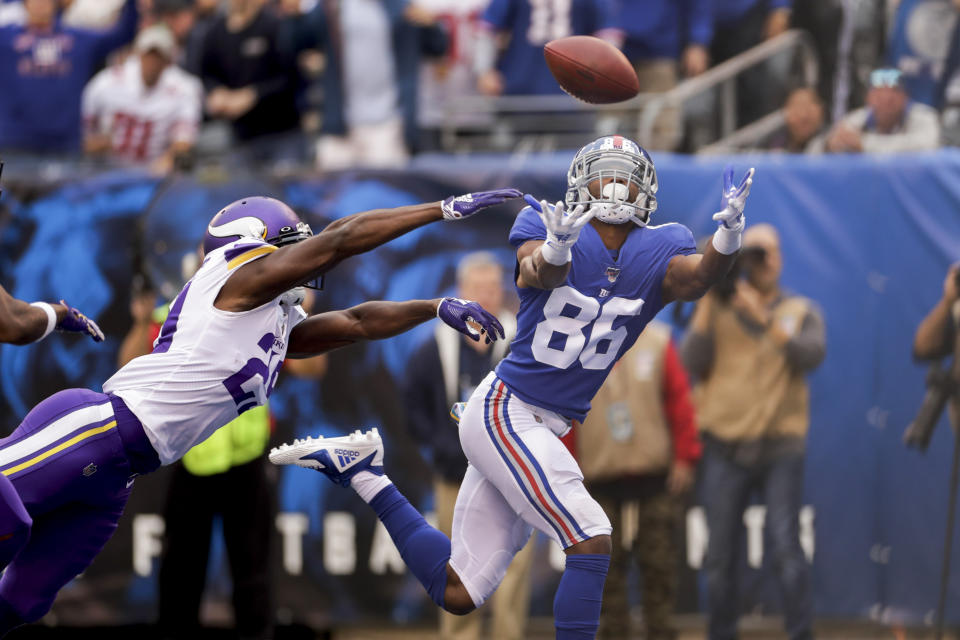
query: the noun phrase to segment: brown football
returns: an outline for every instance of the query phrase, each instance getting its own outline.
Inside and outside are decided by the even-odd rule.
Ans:
[[[624,101],[636,96],[640,89],[638,79],[632,66],[624,54],[608,42],[592,36],[570,36],[548,42],[544,47],[544,55],[549,69],[563,90],[574,97],[588,103],[607,104]]]

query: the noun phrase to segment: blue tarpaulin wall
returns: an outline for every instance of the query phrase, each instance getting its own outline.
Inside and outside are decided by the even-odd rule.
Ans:
[[[900,438],[922,398],[924,368],[911,360],[911,340],[917,324],[939,297],[947,265],[960,258],[960,152],[946,151],[926,155],[801,157],[775,155],[698,158],[664,155],[655,157],[660,180],[659,207],[653,222],[681,221],[699,236],[712,232],[723,166],[732,162],[739,173],[754,165],[758,171],[747,208],[747,223],[772,222],[782,234],[785,286],[819,302],[828,328],[827,360],[811,377],[812,417],[808,448],[805,502],[815,507],[814,593],[818,614],[923,621],[935,605],[945,522],[952,433],[941,424],[926,455],[904,448]],[[59,387],[97,387],[112,370],[115,351],[125,332],[133,231],[139,220],[145,230],[144,259],[158,280],[175,279],[180,256],[191,250],[216,207],[251,190],[285,197],[317,227],[338,216],[365,209],[411,203],[476,188],[513,185],[551,199],[562,198],[568,154],[520,157],[421,157],[409,172],[342,175],[269,184],[238,180],[214,188],[185,180],[165,184],[141,175],[117,174],[63,186],[38,200],[14,207],[16,223],[0,234],[0,276],[16,296],[27,299],[66,298],[101,319],[110,337],[107,349],[57,338],[33,347],[0,349],[1,419],[11,429],[29,406]],[[470,222],[433,225],[337,268],[322,304],[334,308],[372,298],[431,297],[450,290],[453,264],[465,251],[481,247],[495,248],[506,263],[512,259],[506,243],[511,212],[502,210]],[[425,334],[423,330],[367,349],[360,368],[385,370],[394,377],[402,375],[403,360]],[[960,620],[960,553],[954,553],[948,617]],[[380,403],[366,402],[364,419],[385,419]]]

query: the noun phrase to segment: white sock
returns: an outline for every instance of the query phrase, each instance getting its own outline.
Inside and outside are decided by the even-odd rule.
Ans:
[[[350,483],[352,487],[364,501],[368,503],[381,491],[393,483],[387,475],[378,475],[365,470],[357,472],[351,479]]]

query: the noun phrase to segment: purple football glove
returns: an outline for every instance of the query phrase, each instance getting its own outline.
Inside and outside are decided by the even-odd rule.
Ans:
[[[437,310],[437,316],[446,324],[475,341],[479,341],[481,333],[485,336],[485,343],[489,344],[497,339],[497,332],[500,338],[504,338],[505,334],[503,328],[497,318],[481,307],[478,303],[453,297],[442,298]],[[480,331],[467,323],[473,323],[481,327]]]
[[[63,319],[55,326],[57,330],[68,332],[84,333],[88,335],[96,342],[100,342],[104,341],[104,335],[96,323],[87,317],[77,309],[72,307],[67,303],[61,299],[59,303],[67,308],[67,313]]]
[[[452,220],[466,218],[485,208],[499,204],[507,200],[520,197],[522,192],[515,189],[509,188],[471,193],[458,196],[452,196],[445,199],[442,204],[443,217],[447,220]]]

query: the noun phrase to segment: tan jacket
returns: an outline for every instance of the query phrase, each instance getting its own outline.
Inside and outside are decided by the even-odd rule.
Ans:
[[[694,397],[702,430],[723,441],[755,440],[760,438],[805,437],[809,424],[809,393],[804,372],[791,367],[784,347],[775,343],[767,334],[751,332],[731,307],[717,305],[711,323],[711,331],[714,347],[713,361],[709,374],[696,385]],[[812,307],[809,301],[799,296],[788,296],[776,303],[772,309],[774,322],[788,335],[795,335]]]

